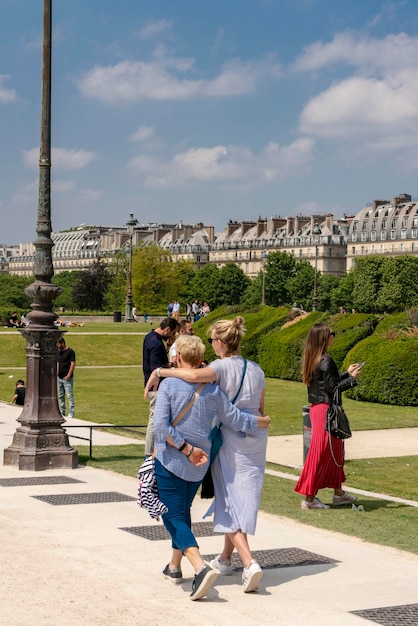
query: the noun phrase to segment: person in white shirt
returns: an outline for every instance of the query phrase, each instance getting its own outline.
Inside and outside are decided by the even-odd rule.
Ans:
[[[185,320],[181,320],[179,328],[179,336],[186,335],[194,335],[193,328],[191,322]],[[177,367],[177,355],[176,342],[174,342],[169,351],[169,362],[172,367]]]

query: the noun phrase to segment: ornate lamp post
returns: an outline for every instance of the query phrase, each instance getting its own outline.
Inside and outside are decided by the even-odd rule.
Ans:
[[[53,302],[62,289],[51,282],[53,276],[51,226],[50,181],[51,155],[51,60],[52,0],[44,0],[43,17],[42,107],[41,112],[41,138],[40,147],[38,217],[36,231],[34,270],[35,282],[25,289],[26,294],[34,300],[31,305],[32,311],[27,315],[30,324],[19,332],[25,337],[27,358],[26,373],[27,381],[25,403],[23,410],[17,421],[21,424],[14,434],[12,444],[4,450],[4,465],[16,465],[23,470],[38,470],[60,468],[75,468],[78,464],[78,452],[69,446],[68,436],[62,426],[64,420],[59,411],[57,397],[57,353],[56,342],[63,333],[53,324],[57,317],[53,310]]]
[[[321,230],[317,223],[312,231],[313,237],[313,241],[315,245],[315,262],[314,285],[314,290],[312,308],[313,311],[317,311],[318,300],[317,285],[317,273],[318,251],[318,247],[320,240]]]
[[[263,250],[261,254],[262,260],[262,272],[263,270],[262,279],[262,305],[265,305],[265,266],[267,258],[267,254],[265,250]]]
[[[130,220],[128,220],[126,224],[129,234],[129,254],[128,263],[127,286],[127,291],[125,309],[125,315],[124,322],[133,322],[134,320],[132,312],[133,308],[132,291],[132,244],[135,225],[139,222],[133,217],[133,213],[130,213]]]

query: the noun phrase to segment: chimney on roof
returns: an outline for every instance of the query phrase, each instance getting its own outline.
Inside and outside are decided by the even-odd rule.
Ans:
[[[384,205],[389,204],[389,202],[388,200],[380,199],[375,199],[374,201],[373,199],[372,210],[376,210],[378,207]]]

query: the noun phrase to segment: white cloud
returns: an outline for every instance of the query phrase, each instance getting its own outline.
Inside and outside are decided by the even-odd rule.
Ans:
[[[111,104],[128,103],[136,103],[143,100],[178,101],[199,97],[221,97],[241,95],[254,92],[258,81],[266,76],[277,77],[281,71],[280,64],[272,57],[267,57],[260,61],[243,63],[239,59],[228,61],[221,69],[219,75],[211,79],[201,79],[194,76],[186,79],[185,74],[193,69],[193,59],[167,57],[163,56],[150,62],[138,62],[125,61],[112,66],[96,66],[82,77],[79,82],[79,88],[85,97],[98,99]]]
[[[154,127],[150,126],[146,126],[140,125],[135,132],[131,135],[130,140],[133,141],[137,141],[141,142],[149,140],[155,136],[155,131]]]
[[[351,76],[335,77],[332,85],[311,99],[300,114],[300,131],[305,134],[331,138],[345,138],[348,142],[357,141],[360,135],[364,146],[372,149],[378,136],[381,150],[387,145],[394,145],[397,135],[397,149],[403,149],[400,137],[404,137],[409,145],[411,132],[416,137],[415,144],[418,144],[416,129],[418,125],[418,92],[416,88],[418,77],[418,39],[404,34],[391,35],[381,40],[363,37],[356,39],[352,33],[337,34],[329,44],[318,42],[306,49],[296,62],[293,69],[297,71],[317,71],[336,64],[344,64],[355,69]]]
[[[76,184],[75,181],[69,180],[55,179],[51,185],[53,194],[54,193],[62,193],[64,194],[72,191],[76,188]]]
[[[296,61],[293,67],[294,71],[309,71],[316,70],[339,63],[343,63],[358,68],[363,72],[375,73],[379,71],[385,74],[393,72],[397,73],[400,68],[417,67],[418,61],[418,37],[410,37],[404,33],[389,35],[385,38],[380,40],[375,38],[357,37],[353,34],[341,33],[336,35],[332,41],[328,43],[317,42],[306,48],[303,53]]]
[[[171,29],[172,26],[172,22],[168,20],[162,19],[163,20],[152,21],[148,22],[139,32],[140,37],[144,39],[148,39],[153,38],[160,35],[165,32]]]
[[[415,82],[399,84],[393,84],[389,81],[353,77],[338,83],[311,100],[302,112],[300,120],[300,128],[302,132],[331,137],[349,136],[353,133],[358,132],[369,134],[393,132],[397,128],[414,121],[418,122],[418,94],[414,86],[418,78],[418,71],[409,78]]]
[[[11,77],[7,75],[0,75],[0,103],[7,104],[13,102],[17,99],[16,91],[13,89],[7,89],[2,85]]]
[[[81,201],[85,201],[91,203],[91,202],[95,202],[102,198],[103,196],[103,190],[97,189],[95,189],[81,188],[79,193]]]
[[[275,143],[270,143],[258,154],[246,147],[236,146],[224,146],[220,145],[209,148],[191,148],[185,152],[175,155],[171,160],[165,161],[145,155],[138,156],[130,161],[128,165],[128,171],[133,175],[143,177],[143,182],[150,186],[163,186],[167,187],[187,185],[191,182],[208,182],[213,181],[233,185],[238,184],[252,186],[283,180],[299,173],[301,169],[305,172],[312,159],[313,141],[307,138],[301,138],[286,147]]]
[[[39,179],[35,179],[30,182],[22,185],[12,197],[12,203],[15,205],[32,204],[36,207],[35,202],[37,197],[39,186]]]
[[[51,153],[52,168],[59,170],[76,170],[84,168],[90,162],[95,159],[95,153],[93,152],[80,149],[76,150],[70,150],[63,148],[52,148]],[[33,169],[39,165],[39,148],[34,148],[32,149],[23,151],[23,157],[25,168]]]

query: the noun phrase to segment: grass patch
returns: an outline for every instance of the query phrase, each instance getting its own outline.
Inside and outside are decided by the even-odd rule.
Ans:
[[[334,531],[359,538],[370,543],[388,546],[418,554],[418,537],[416,530],[418,519],[418,509],[404,504],[360,496],[358,504],[364,505],[365,512],[355,512],[349,507],[337,507],[326,510],[302,511],[300,507],[301,496],[293,491],[293,482],[287,479],[266,475],[261,503],[261,509],[269,513],[289,518],[308,525],[327,530]],[[332,502],[332,490],[321,490],[320,497],[325,502]]]

